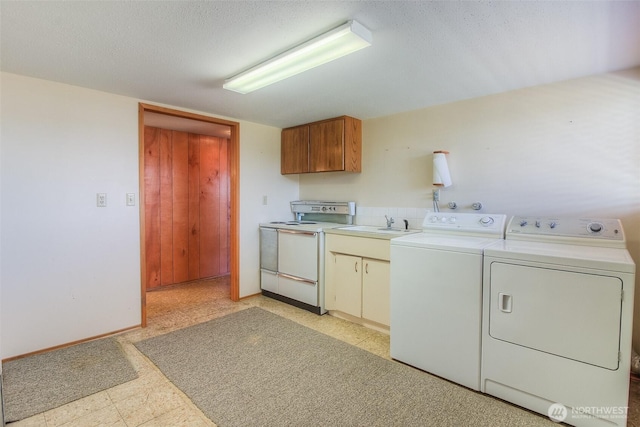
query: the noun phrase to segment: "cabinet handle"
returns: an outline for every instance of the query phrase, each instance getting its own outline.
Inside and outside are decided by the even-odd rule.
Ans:
[[[369,274],[368,271],[368,263],[366,263],[365,266],[365,273],[368,274]]]
[[[357,268],[358,266],[358,262],[356,261],[354,265],[356,274],[358,272],[358,268]]]

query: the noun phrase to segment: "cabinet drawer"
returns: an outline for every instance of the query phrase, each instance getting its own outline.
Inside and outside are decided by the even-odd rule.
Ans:
[[[390,261],[390,240],[348,236],[333,234],[326,234],[325,241],[326,249],[328,252],[348,254],[363,257]]]

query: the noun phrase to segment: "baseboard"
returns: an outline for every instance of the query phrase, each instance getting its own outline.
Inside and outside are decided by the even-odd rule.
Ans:
[[[11,361],[38,354],[44,353],[55,350],[72,346],[78,344],[91,341],[102,338],[115,335],[142,327],[139,325],[135,325],[129,327],[99,335],[63,344],[23,354],[2,359],[2,363]]]
[[[3,376],[0,372],[0,419],[2,423],[2,427],[5,427],[4,408],[3,386]]]

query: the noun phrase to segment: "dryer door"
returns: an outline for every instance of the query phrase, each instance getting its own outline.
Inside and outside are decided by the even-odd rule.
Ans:
[[[619,278],[601,275],[539,267],[493,262],[490,268],[490,294],[489,333],[493,338],[578,361],[613,370],[618,369],[619,360],[622,282]]]

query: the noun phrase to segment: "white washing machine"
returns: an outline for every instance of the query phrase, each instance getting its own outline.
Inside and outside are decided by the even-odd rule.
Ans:
[[[486,248],[484,254],[484,281],[481,391],[575,426],[626,425],[629,386],[635,270],[635,265],[627,250],[623,229],[619,220],[512,217],[507,227],[504,240]]]
[[[503,238],[506,215],[498,215],[467,213],[429,213],[423,223],[423,232],[393,239],[390,243],[390,350],[392,358],[473,389],[480,390],[480,378],[483,248]]]

